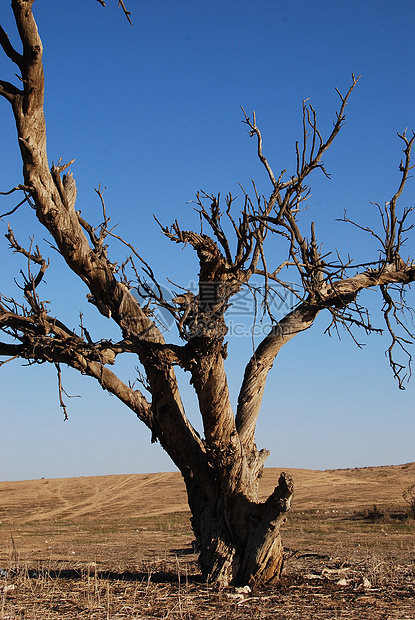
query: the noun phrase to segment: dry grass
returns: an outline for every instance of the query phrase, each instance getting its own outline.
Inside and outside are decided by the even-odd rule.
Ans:
[[[200,581],[196,558],[190,546],[192,537],[184,487],[178,474],[159,474],[151,476],[124,476],[0,483],[0,620],[45,620],[74,618],[96,620],[240,618],[289,620],[382,620],[415,619],[415,521],[404,518],[402,492],[415,478],[415,463],[403,466],[322,472],[292,471],[297,488],[294,508],[284,530],[286,557],[284,576],[280,584],[247,593],[216,589]],[[266,470],[263,482],[264,494],[269,493],[278,477],[277,470]]]

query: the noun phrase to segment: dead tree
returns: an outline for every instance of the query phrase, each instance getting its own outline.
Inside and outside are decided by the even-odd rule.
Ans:
[[[38,291],[48,264],[37,247],[22,248],[10,227],[6,235],[12,250],[26,256],[29,266],[22,287],[24,299],[20,302],[11,297],[0,297],[1,356],[54,364],[58,372],[61,405],[65,408],[59,370],[63,363],[97,380],[101,386],[119,398],[151,430],[154,441],[159,441],[180,471],[186,484],[194,532],[200,547],[200,565],[204,577],[225,585],[267,582],[280,578],[283,553],[280,531],[293,497],[293,481],[282,472],[274,491],[265,502],[258,499],[258,482],[269,451],[256,448],[255,430],[267,377],[282,346],[311,326],[318,313],[324,310],[330,314],[330,328],[373,330],[367,310],[358,301],[361,290],[378,287],[383,297],[383,313],[390,336],[389,361],[400,388],[404,386],[405,364],[395,351],[408,355],[406,367],[410,369],[409,345],[414,336],[404,319],[406,287],[415,280],[415,263],[401,256],[412,208],[399,209],[398,202],[409,176],[414,136],[400,135],[403,146],[400,184],[393,198],[379,209],[379,231],[355,224],[377,238],[381,252],[369,265],[322,254],[314,223],[306,234],[302,221],[302,208],[309,195],[308,179],[315,169],[326,173],[322,158],[345,122],[345,107],[358,80],[354,76],[346,96],[339,92],[340,105],[329,137],[321,135],[313,106],[303,105],[303,137],[296,145],[296,168],[276,176],[263,150],[261,133],[254,116],[243,116],[250,135],[256,140],[258,156],[268,175],[271,188],[268,198],[261,197],[254,186],[251,197],[247,191],[237,217],[231,194],[221,206],[218,196],[198,193],[195,203],[202,225],[199,231],[184,230],[177,221],[170,227],[160,227],[167,238],[180,245],[188,244],[196,253],[199,262],[198,291],[184,290],[171,301],[166,298],[154,273],[131,243],[123,241],[131,252],[125,264],[119,267],[109,259],[107,241],[116,236],[110,229],[102,193],[98,190],[104,220],[97,228],[86,221],[76,209],[76,183],[70,172],[63,174],[73,162],[49,166],[46,147],[42,45],[32,12],[33,0],[11,0],[23,51],[15,49],[4,31],[0,31],[0,45],[19,73],[19,85],[0,80],[0,94],[10,103],[14,116],[23,166],[23,182],[8,192],[22,193],[19,208],[31,206],[69,268],[85,283],[90,303],[119,327],[120,341],[92,340],[85,325],[77,334],[56,317],[51,316]],[[225,314],[234,297],[243,287],[249,287],[252,276],[262,277],[265,284],[262,304],[273,324],[248,361],[240,390],[236,411],[232,408],[225,371],[227,322]],[[175,375],[175,365],[189,373],[198,401],[204,431],[201,438],[186,417]],[[150,400],[139,390],[123,382],[110,368],[117,356],[133,352],[141,364]],[[172,315],[182,344],[167,343],[152,313],[158,305]],[[269,296],[282,288],[289,290],[296,300],[289,312],[278,322],[272,314]],[[268,264],[266,246],[278,243],[285,257],[279,265]]]

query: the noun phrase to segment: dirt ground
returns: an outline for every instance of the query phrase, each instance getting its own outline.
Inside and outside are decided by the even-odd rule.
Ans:
[[[179,474],[173,473],[9,482],[0,482],[0,619],[50,620],[75,618],[96,620],[172,618],[201,619],[243,618],[289,620],[367,620],[415,620],[415,521],[407,518],[402,491],[415,481],[415,463],[398,466],[328,471],[289,470],[295,481],[295,502],[282,532],[286,554],[284,573],[280,584],[246,591],[231,589],[219,590],[201,581],[191,543],[192,539],[185,489]],[[267,497],[277,482],[280,469],[266,469],[260,491]]]

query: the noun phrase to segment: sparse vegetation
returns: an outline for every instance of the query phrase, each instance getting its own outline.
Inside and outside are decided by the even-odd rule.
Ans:
[[[365,518],[370,520],[373,521],[379,521],[385,518],[385,513],[381,510],[380,510],[376,504],[374,504],[372,509],[367,509],[365,512]]]
[[[258,588],[251,592],[216,587],[202,581],[197,561],[191,545],[190,511],[182,509],[186,493],[179,474],[120,476],[59,480],[0,483],[2,502],[0,509],[0,620],[79,620],[221,619],[280,620],[401,620],[413,617],[413,598],[415,594],[415,521],[394,517],[401,489],[408,486],[415,473],[414,463],[404,466],[321,472],[291,470],[298,491],[291,519],[284,525],[285,566],[281,583],[277,586]],[[262,493],[267,494],[276,471],[265,470]],[[362,510],[375,515],[384,514],[382,518],[365,519]],[[398,514],[404,515],[403,504]]]
[[[3,595],[0,611],[0,620],[23,618],[31,620],[73,619],[84,620],[149,620],[155,618],[197,620],[211,618],[222,620],[246,619],[265,620],[312,620],[352,619],[369,620],[412,618],[413,574],[410,567],[394,566],[382,557],[368,553],[359,562],[346,564],[337,559],[321,561],[316,558],[299,558],[296,565],[306,571],[303,577],[295,574],[283,577],[281,586],[261,589],[250,593],[213,588],[208,584],[201,584],[178,563],[175,575],[158,582],[153,581],[151,572],[125,575],[106,575],[99,572],[92,566],[84,570],[55,577],[45,572],[34,576],[24,569],[0,582]]]
[[[415,483],[410,485],[403,491],[402,497],[409,506],[409,509],[408,514],[410,518],[415,519]]]

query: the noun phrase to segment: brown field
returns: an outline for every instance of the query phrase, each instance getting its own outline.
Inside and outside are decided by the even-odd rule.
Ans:
[[[273,619],[282,620],[415,619],[415,521],[407,518],[402,491],[415,481],[415,463],[398,466],[328,471],[289,470],[296,484],[294,505],[283,531],[286,559],[282,581],[279,585],[258,588],[247,594],[230,589],[219,590],[201,581],[191,545],[192,539],[185,490],[179,474],[173,473],[42,480],[0,483],[0,620],[88,619],[93,620],[138,619]],[[267,468],[262,481],[262,493],[267,496],[276,484],[280,470]]]

